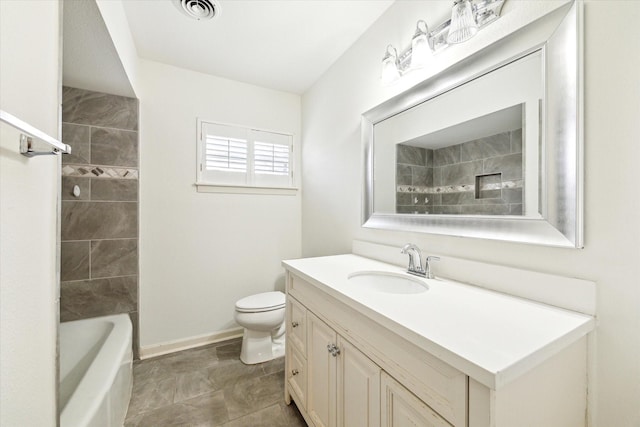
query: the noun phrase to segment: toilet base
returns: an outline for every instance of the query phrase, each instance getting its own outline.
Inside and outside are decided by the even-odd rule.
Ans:
[[[240,360],[245,364],[256,364],[265,362],[283,356],[285,351],[284,341],[283,337],[277,340],[273,340],[271,331],[259,331],[249,330],[245,328],[244,331],[240,356]]]

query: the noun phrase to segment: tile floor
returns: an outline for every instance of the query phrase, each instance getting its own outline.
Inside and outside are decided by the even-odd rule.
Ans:
[[[284,358],[256,365],[244,365],[239,359],[241,340],[233,340],[150,359],[135,362],[133,368],[134,384],[125,427],[137,427],[150,426],[154,427],[177,426],[201,427],[208,426],[241,427],[307,427],[294,403],[288,406],[284,403]]]

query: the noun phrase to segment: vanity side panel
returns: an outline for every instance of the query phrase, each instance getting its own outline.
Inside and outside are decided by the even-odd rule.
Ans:
[[[470,427],[511,427],[515,426],[576,427],[587,427],[587,338],[584,337],[537,367],[497,391],[489,390],[490,396],[487,403],[487,389],[481,390],[482,385],[470,384],[469,402],[470,410]],[[489,409],[490,422],[486,423],[486,413],[476,410],[483,407]]]
[[[341,335],[345,337],[374,362],[436,411],[455,427],[464,427],[467,423],[467,376],[370,319],[337,300],[315,286],[292,274],[289,293]],[[309,382],[309,400],[312,392],[312,387]],[[307,339],[311,339],[308,332]]]

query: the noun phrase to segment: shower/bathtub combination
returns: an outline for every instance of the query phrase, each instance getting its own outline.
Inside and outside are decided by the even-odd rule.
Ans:
[[[65,427],[109,427],[122,426],[125,418],[132,390],[132,325],[128,314],[121,314],[60,323],[60,426]]]

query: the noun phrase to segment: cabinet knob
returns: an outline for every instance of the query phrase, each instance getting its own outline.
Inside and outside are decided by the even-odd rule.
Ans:
[[[293,369],[291,372],[292,376],[295,376],[299,374],[299,370],[297,369]]]
[[[291,324],[293,328],[295,328],[299,326],[299,323],[297,321],[293,321]]]
[[[334,357],[336,357],[340,354],[340,350],[338,346],[335,344],[328,344],[327,347],[328,352]]]

